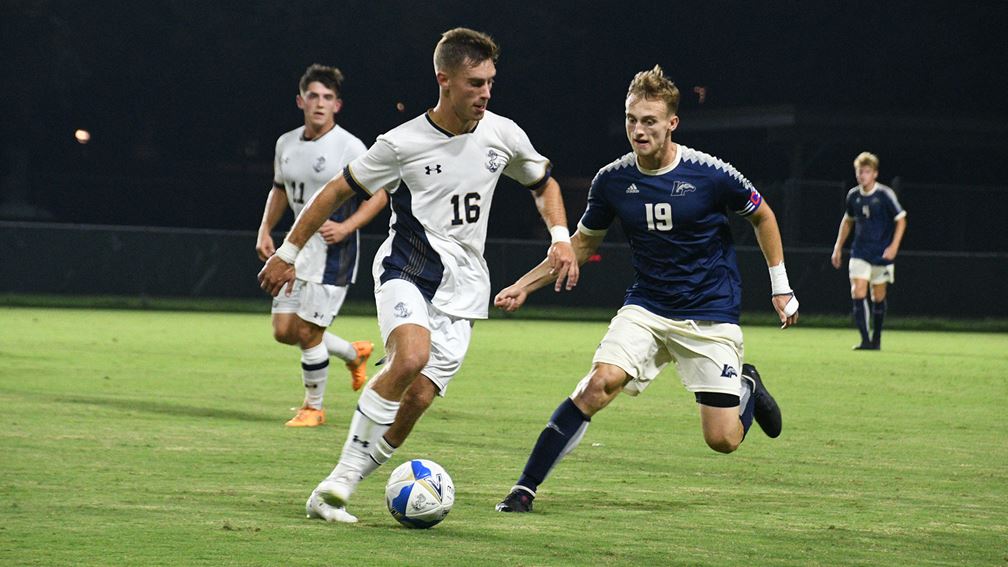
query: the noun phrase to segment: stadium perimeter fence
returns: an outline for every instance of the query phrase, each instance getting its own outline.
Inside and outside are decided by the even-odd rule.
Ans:
[[[0,294],[105,295],[192,298],[264,298],[255,278],[261,266],[254,250],[255,232],[241,231],[15,222],[0,221],[0,235],[4,243],[0,250]],[[1008,318],[1008,252],[958,252],[942,250],[904,250],[897,262],[897,284],[890,296],[892,308],[907,316],[935,317]],[[555,294],[545,289],[531,298],[528,305],[618,309],[634,274],[628,245],[606,243],[583,269],[582,283],[571,293]],[[788,270],[793,287],[799,291],[803,313],[848,314],[850,307],[846,269],[834,270],[830,264],[830,246],[790,246],[786,249]],[[545,241],[489,239],[485,252],[494,291],[508,285],[544,257]],[[738,246],[739,265],[744,283],[743,311],[766,311],[770,285],[761,251],[749,242]],[[371,260],[384,237],[362,235],[362,259],[356,284],[349,290],[348,301],[373,303]],[[840,214],[834,200],[827,220],[834,231]]]

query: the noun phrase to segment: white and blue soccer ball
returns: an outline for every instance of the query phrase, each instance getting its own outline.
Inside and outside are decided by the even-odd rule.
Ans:
[[[403,463],[392,472],[386,487],[386,500],[389,511],[395,519],[405,526],[411,528],[429,528],[441,522],[447,515],[454,504],[455,490],[452,480],[446,471],[435,462],[424,459],[415,459]]]

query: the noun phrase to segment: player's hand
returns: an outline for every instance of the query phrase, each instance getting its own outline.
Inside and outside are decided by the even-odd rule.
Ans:
[[[840,269],[842,260],[842,250],[834,250],[831,257],[831,262],[832,266],[836,269]]]
[[[326,220],[318,231],[326,243],[330,245],[338,243],[342,241],[348,237],[351,231],[347,228],[345,224],[330,220]]]
[[[516,285],[512,285],[499,292],[494,299],[494,306],[506,312],[513,312],[520,308],[527,298],[528,294],[520,287]]]
[[[898,252],[898,249],[892,245],[885,248],[882,254],[882,258],[888,261],[892,261],[895,259]]]
[[[781,324],[781,329],[785,329],[796,324],[799,318],[797,300],[794,293],[775,295],[772,298],[772,303],[779,317]],[[789,311],[788,303],[794,299],[794,303],[792,306],[794,310],[790,315],[785,314]]]
[[[559,293],[562,289],[571,290],[577,285],[579,277],[579,266],[572,245],[568,242],[557,242],[550,247],[547,258],[550,266],[550,274],[557,276],[554,289]]]
[[[266,262],[264,266],[258,275],[258,280],[261,288],[275,298],[285,286],[287,287],[285,295],[290,296],[296,275],[294,266],[285,262],[277,256],[273,255]]]
[[[256,251],[260,260],[264,262],[275,253],[275,247],[274,242],[270,234],[266,232],[259,237],[256,247]]]

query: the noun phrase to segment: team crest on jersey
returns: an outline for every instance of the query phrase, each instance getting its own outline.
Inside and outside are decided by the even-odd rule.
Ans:
[[[324,156],[320,156],[314,163],[312,167],[315,172],[318,173],[324,170],[326,166],[326,161]]]
[[[696,187],[690,183],[679,181],[675,181],[671,192],[671,196],[675,197],[679,196],[683,196],[690,192],[696,191]]]
[[[496,173],[498,170],[506,165],[506,160],[504,155],[498,152],[493,149],[489,149],[487,154],[488,160],[486,164],[487,169],[492,173]]]
[[[409,317],[412,313],[411,311],[404,302],[400,302],[395,305],[394,310],[395,316],[398,318],[405,318]]]

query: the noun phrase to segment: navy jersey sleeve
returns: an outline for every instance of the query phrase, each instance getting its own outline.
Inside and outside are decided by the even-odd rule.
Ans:
[[[857,217],[857,212],[855,209],[854,198],[855,192],[858,190],[855,188],[854,190],[850,190],[847,195],[845,199],[845,218],[853,220]]]
[[[895,193],[891,188],[886,188],[883,194],[886,196],[882,200],[888,214],[888,218],[893,219],[898,219],[905,216],[905,211],[899,202]]]
[[[735,169],[731,168],[723,174],[721,184],[727,208],[744,217],[752,215],[762,203],[762,196],[751,183]]]
[[[603,175],[599,174],[594,178],[589,191],[586,209],[578,225],[579,230],[589,235],[603,234],[608,229],[615,217],[614,209],[605,197],[604,191],[605,183]]]

